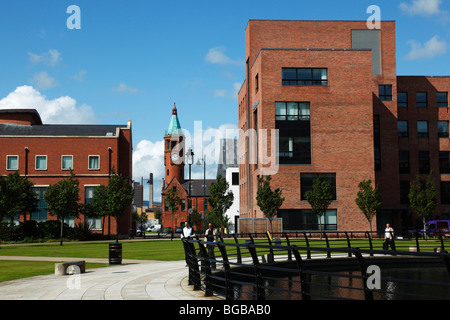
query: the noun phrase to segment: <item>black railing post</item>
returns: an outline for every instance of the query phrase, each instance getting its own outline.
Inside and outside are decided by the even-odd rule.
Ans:
[[[299,252],[298,251],[297,247],[294,245],[290,247],[294,254],[295,260],[296,258],[297,267],[299,272],[301,287],[302,300],[311,300],[310,294],[310,290],[306,275],[303,270],[304,270],[304,266],[303,261]]]
[[[256,252],[256,248],[251,244],[248,244],[247,247],[251,255],[253,262],[255,278],[256,288],[256,294],[257,300],[265,300],[265,297],[264,288],[261,283],[262,281],[262,276],[258,267],[259,265],[259,260]]]
[[[311,259],[311,252],[309,248],[310,248],[309,244],[309,240],[306,234],[306,232],[303,232],[305,238],[307,250],[307,259]]]
[[[331,254],[330,249],[328,237],[326,233],[327,232],[323,232],[324,237],[325,235],[326,245],[328,250],[327,251],[327,258],[331,258]]]
[[[288,246],[290,246],[290,240],[286,232],[284,232],[284,235],[286,239],[287,245]],[[288,250],[288,261],[292,261],[292,254],[291,250]]]
[[[370,256],[373,256],[373,249],[372,238],[369,232],[367,230],[366,233],[369,241],[369,245],[370,251],[371,251]]]
[[[445,252],[445,250],[443,238],[442,234],[439,235],[439,236],[441,244],[441,252]]]
[[[254,240],[252,234],[251,233],[247,234],[249,235],[250,241],[253,245],[254,244]]]
[[[372,291],[368,288],[367,284],[368,278],[367,269],[363,258],[362,255],[358,249],[359,248],[354,248],[353,252],[358,262],[360,269],[362,277],[363,284],[364,294],[366,300],[373,300],[373,295]]]
[[[345,234],[347,241],[348,248],[351,249],[351,245],[350,240],[348,234],[347,230],[346,232],[345,230]],[[349,249],[348,256],[349,257],[353,256],[352,255],[350,250]]]
[[[237,260],[238,263],[242,263],[242,260],[240,248],[238,240],[236,234],[233,234],[233,238],[234,238],[236,244]]]
[[[419,252],[420,252],[419,237],[419,233],[417,230],[416,235],[416,251]]]
[[[230,283],[231,279],[231,270],[227,254],[226,247],[223,243],[218,243],[218,246],[221,253],[225,272],[225,280],[226,296],[226,300],[233,300],[233,291],[232,287]]]

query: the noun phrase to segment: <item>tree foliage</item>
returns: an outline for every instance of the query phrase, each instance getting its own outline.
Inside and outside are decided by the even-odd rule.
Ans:
[[[229,185],[225,178],[220,175],[218,175],[215,182],[214,181],[208,189],[210,194],[207,201],[210,206],[210,210],[206,218],[206,223],[213,223],[213,225],[219,227],[223,226],[228,227],[229,223],[228,217],[226,215],[226,211],[232,206],[234,199],[233,191],[229,190]]]
[[[372,231],[372,222],[373,218],[376,214],[377,209],[381,206],[382,202],[381,201],[381,196],[379,192],[377,187],[372,187],[372,182],[369,178],[369,180],[364,180],[360,182],[358,186],[359,190],[357,193],[357,197],[355,200],[356,203],[365,216],[369,223],[370,227],[370,231]]]
[[[311,206],[313,213],[317,215],[318,219],[320,233],[322,231],[321,218],[328,208],[331,203],[333,199],[333,195],[330,180],[326,179],[317,178],[313,180],[313,186],[312,190],[308,190],[305,194],[305,198]]]
[[[174,216],[174,212],[179,209],[178,208],[178,204],[179,206],[181,202],[181,200],[178,195],[177,192],[172,189],[169,190],[165,192],[165,204],[169,209],[171,211],[172,217],[172,226],[171,239],[172,241],[174,230],[174,222],[173,224]]]
[[[410,187],[408,196],[411,209],[416,213],[418,217],[422,219],[422,222],[424,227],[424,231],[426,230],[426,221],[430,219],[436,208],[437,204],[436,189],[432,177],[433,171],[431,171],[427,178],[425,184],[423,184],[419,175],[417,175],[416,180],[410,183]],[[426,237],[426,232],[424,232],[425,237]]]
[[[257,197],[256,195],[257,204],[260,208],[266,218],[269,220],[271,231],[273,233],[272,221],[276,216],[279,209],[282,205],[285,199],[282,195],[282,191],[279,187],[274,190],[273,191],[270,185],[271,179],[271,176],[263,176],[259,178],[258,182]]]
[[[64,220],[73,217],[78,217],[81,207],[79,203],[80,198],[79,193],[79,181],[75,177],[75,176],[71,171],[71,175],[67,178],[61,180],[55,184],[48,187],[45,193],[44,197],[48,207],[49,214],[53,216],[57,216],[60,221],[60,245],[63,245],[63,238]]]

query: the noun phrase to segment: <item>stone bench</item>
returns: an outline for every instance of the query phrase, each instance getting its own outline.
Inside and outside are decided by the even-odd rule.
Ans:
[[[55,266],[55,275],[60,276],[65,275],[69,275],[68,270],[70,266],[76,266],[78,269],[75,268],[74,273],[85,273],[85,261],[67,261],[69,262],[56,263]]]

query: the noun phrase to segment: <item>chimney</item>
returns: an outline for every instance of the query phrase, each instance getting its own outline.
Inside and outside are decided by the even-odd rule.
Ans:
[[[148,184],[149,182],[149,208],[150,210],[153,206],[153,173],[150,173],[149,179]]]

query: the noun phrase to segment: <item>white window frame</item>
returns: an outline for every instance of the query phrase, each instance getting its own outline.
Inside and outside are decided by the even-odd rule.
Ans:
[[[88,170],[100,170],[100,156],[98,155],[88,155]],[[98,168],[91,168],[90,165],[90,161],[91,157],[97,157],[98,159]]]
[[[74,167],[73,169],[74,166],[73,155],[62,155],[61,158],[61,170],[68,171],[72,169],[73,171]],[[71,157],[72,159],[72,167],[70,168],[64,168],[63,166],[63,162],[64,164],[63,159],[65,157]]]
[[[16,171],[19,170],[19,155],[7,155],[6,158],[6,170],[12,171]],[[16,157],[17,159],[17,168],[8,168],[8,159],[11,157]]]
[[[47,155],[36,155],[35,158],[35,170],[39,171],[43,171],[47,170],[48,159]],[[45,168],[37,168],[37,158],[40,157],[45,157]]]

